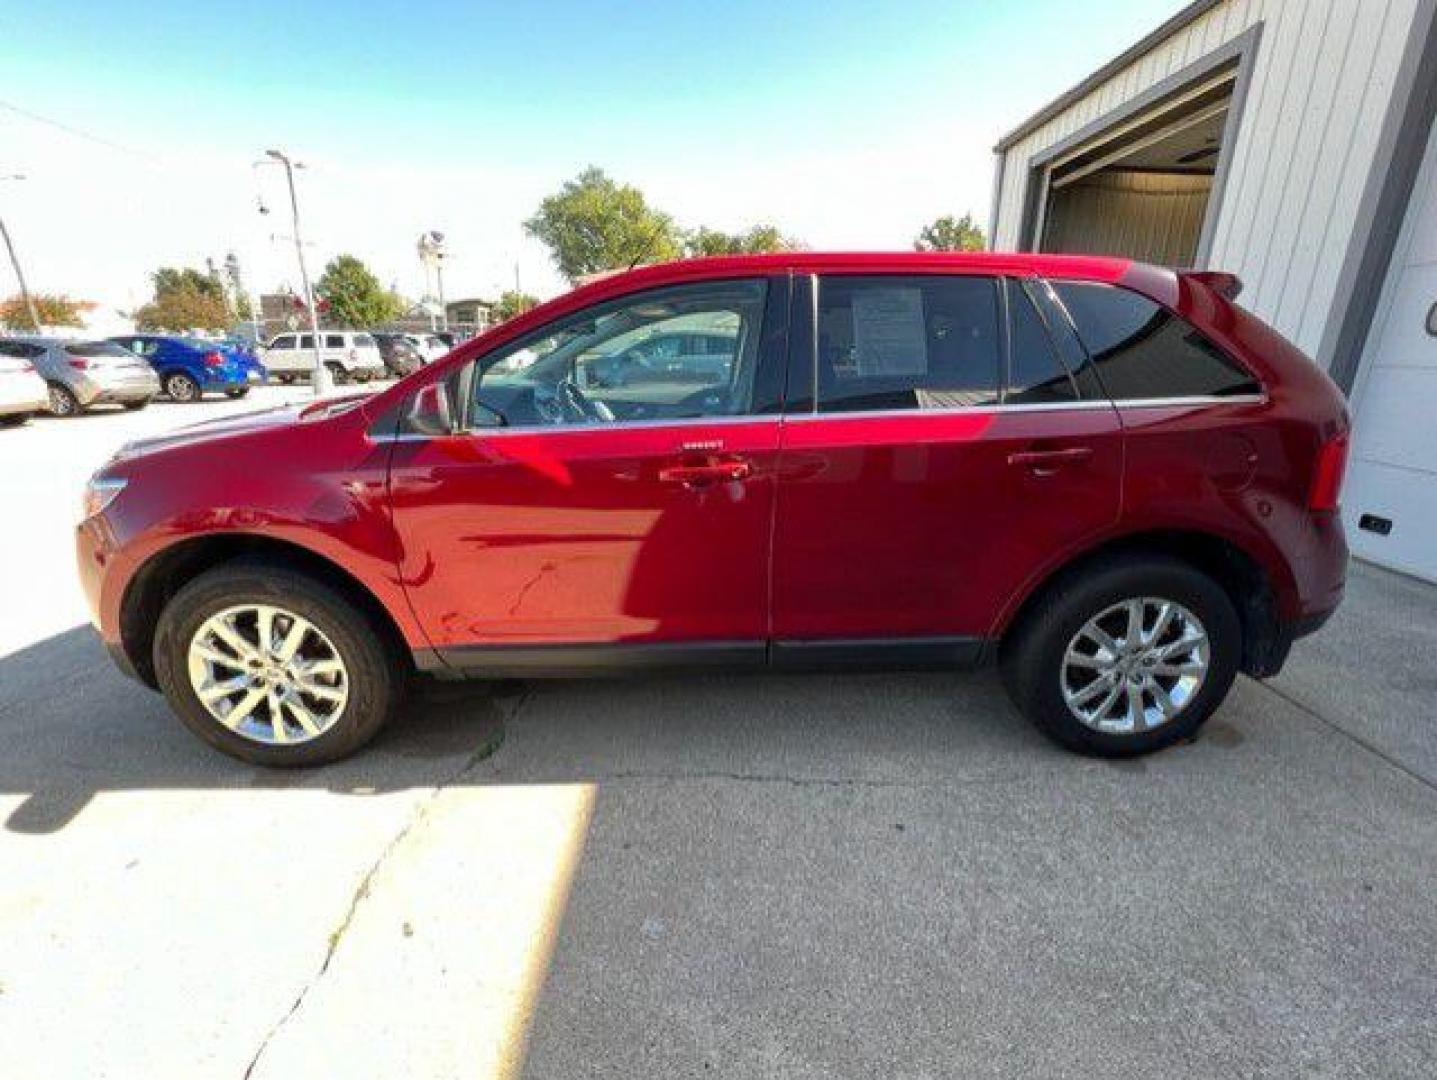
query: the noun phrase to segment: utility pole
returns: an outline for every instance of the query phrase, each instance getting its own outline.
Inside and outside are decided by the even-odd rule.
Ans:
[[[293,235],[312,335],[314,350],[314,363],[312,381],[316,397],[330,393],[333,388],[328,370],[323,364],[318,314],[305,261],[294,177],[294,169],[303,167],[302,163],[294,162],[280,150],[270,149],[266,154],[285,168],[292,211],[293,225]]]
[[[3,239],[18,282],[21,295],[34,330],[38,335],[42,330],[38,313],[32,297],[29,291],[10,235],[2,216],[0,216],[0,235]],[[25,179],[24,174],[11,174],[0,178],[0,179],[18,181]]]

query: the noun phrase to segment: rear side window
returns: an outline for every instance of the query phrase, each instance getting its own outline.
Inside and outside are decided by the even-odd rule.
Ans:
[[[1262,390],[1255,379],[1184,320],[1147,298],[1124,288],[1094,283],[1054,281],[1051,286],[1071,316],[1079,336],[1112,399],[1119,401],[1254,394]]]
[[[1031,298],[1021,284],[1013,281],[1008,291],[1011,326],[1009,380],[1004,402],[1023,404],[1074,401],[1078,396],[1073,381],[1057,355],[1055,348]]]
[[[325,348],[334,349],[341,349],[345,347],[345,343],[344,336],[340,334],[330,334],[325,336]]]
[[[133,353],[117,344],[109,342],[72,342],[66,344],[65,350],[69,355],[80,357],[95,357],[114,356],[132,358]]]
[[[314,336],[311,334],[305,334],[300,336],[299,341],[299,348],[311,351],[314,347]]]
[[[964,276],[864,277],[831,276],[821,279],[818,309],[818,394],[820,411],[844,411],[947,408],[996,402],[1000,381],[999,316],[997,282],[989,277]]]

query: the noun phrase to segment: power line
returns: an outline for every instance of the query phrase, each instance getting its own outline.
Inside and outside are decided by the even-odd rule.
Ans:
[[[8,101],[0,100],[0,109],[7,110],[27,119],[56,129],[71,135],[136,157],[155,165],[161,164],[157,159],[142,151],[119,143],[25,108]]]

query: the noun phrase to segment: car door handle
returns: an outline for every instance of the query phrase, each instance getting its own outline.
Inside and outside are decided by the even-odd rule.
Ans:
[[[1036,475],[1050,475],[1066,465],[1079,464],[1091,458],[1093,453],[1091,447],[1072,447],[1063,449],[1045,450],[1030,450],[1011,453],[1007,459],[1009,465],[1029,467]]]
[[[724,482],[741,481],[752,475],[752,465],[747,461],[741,459],[721,462],[697,465],[677,465],[661,468],[658,475],[661,482],[678,483],[688,487],[692,487]]]

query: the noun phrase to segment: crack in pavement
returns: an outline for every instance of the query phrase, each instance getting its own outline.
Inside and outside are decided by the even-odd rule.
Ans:
[[[409,818],[384,847],[365,873],[351,896],[349,905],[339,924],[329,935],[328,946],[320,966],[304,984],[289,1008],[272,1026],[261,1041],[243,1074],[244,1080],[250,1080],[269,1046],[301,1008],[311,990],[323,979],[378,874],[393,854],[424,821],[439,797],[495,753],[502,744],[506,727],[516,719],[531,695],[526,691],[518,698],[509,714],[502,719],[497,738],[488,740],[469,754],[457,769],[438,783],[426,797],[416,805]]]
[[[936,778],[932,780],[891,780],[854,777],[811,777],[770,774],[709,771],[652,772],[636,771],[595,774],[592,781],[599,783],[622,781],[697,781],[712,780],[762,784],[782,784],[797,787],[815,787],[918,790],[931,788],[999,785],[1041,778],[1043,774],[1021,773],[963,778]]]
[[[1259,685],[1288,704],[1316,720],[1325,727],[1381,760],[1390,767],[1432,791],[1437,792],[1437,782],[1412,768],[1374,742],[1347,729],[1338,722],[1324,715],[1316,709],[1267,681],[1259,681]]]

